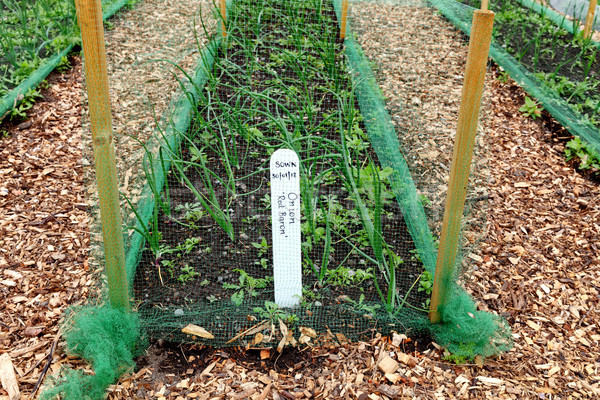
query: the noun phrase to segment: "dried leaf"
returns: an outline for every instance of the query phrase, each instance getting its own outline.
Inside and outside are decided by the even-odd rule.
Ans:
[[[214,336],[208,331],[206,329],[196,325],[193,324],[189,324],[181,330],[183,333],[192,335],[200,337],[207,339],[214,339]]]

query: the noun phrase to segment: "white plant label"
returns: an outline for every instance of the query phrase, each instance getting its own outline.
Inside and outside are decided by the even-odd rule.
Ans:
[[[275,303],[280,307],[293,307],[299,304],[302,293],[301,239],[300,202],[300,185],[299,158],[294,151],[287,149],[279,149],[272,154],[270,161],[271,197],[273,245]]]

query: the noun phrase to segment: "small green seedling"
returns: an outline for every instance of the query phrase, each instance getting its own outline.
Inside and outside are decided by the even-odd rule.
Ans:
[[[24,95],[19,96],[18,100],[20,101],[18,105],[11,110],[8,114],[8,118],[12,121],[14,120],[19,121],[25,119],[27,116],[26,112],[34,106],[36,99],[42,97],[39,91],[34,89],[31,89]]]
[[[424,292],[428,295],[432,294],[433,282],[433,275],[428,271],[424,271],[421,276],[419,283],[419,286],[418,291],[420,292]]]
[[[424,271],[421,276],[419,282],[419,286],[418,291],[426,294],[430,297],[432,292],[434,279],[433,274],[428,271]],[[427,298],[422,305],[424,309],[428,309],[430,304],[430,299],[431,298]]]
[[[259,260],[255,261],[255,264],[260,265],[263,269],[267,269],[268,265],[268,260],[265,256],[267,253],[270,246],[269,246],[265,237],[263,237],[260,243],[256,242],[252,242],[251,245],[257,249],[258,249],[258,255],[260,258]]]
[[[534,120],[541,117],[541,113],[542,109],[536,101],[527,96],[525,98],[525,103],[518,110],[525,116],[530,117]]]
[[[569,161],[573,159],[578,159],[579,168],[582,170],[587,170],[591,171],[595,174],[600,175],[600,159],[595,156],[579,138],[575,138],[568,142],[565,148],[565,152],[566,160]]]
[[[252,310],[258,315],[260,319],[264,319],[272,321],[276,321],[280,319],[287,324],[290,325],[298,321],[299,319],[297,315],[293,314],[289,314],[280,309],[276,303],[269,301],[265,301],[265,307],[256,307]]]
[[[269,246],[265,237],[262,237],[262,239],[260,243],[256,242],[252,242],[251,244],[254,248],[258,249],[258,253],[259,257],[260,257],[267,253]]]
[[[510,77],[508,73],[505,71],[500,71],[498,76],[497,79],[499,81],[504,84],[508,83]]]
[[[265,288],[269,282],[273,281],[273,277],[255,278],[251,276],[246,272],[240,269],[235,269],[234,272],[240,273],[239,284],[235,284],[223,283],[223,289],[232,289],[237,291],[231,296],[232,303],[237,306],[242,304],[245,294],[254,297],[258,295],[257,289],[261,289]]]
[[[186,264],[185,266],[181,268],[181,273],[177,279],[179,281],[184,284],[192,280],[197,276],[200,274],[194,270],[194,268]]]

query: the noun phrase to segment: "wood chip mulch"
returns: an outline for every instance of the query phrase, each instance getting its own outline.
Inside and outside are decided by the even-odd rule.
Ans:
[[[426,349],[399,335],[362,342],[285,350],[283,354],[254,354],[236,349],[209,349],[154,343],[139,363],[140,369],[125,376],[108,391],[108,399],[384,399],[500,398],[505,399],[559,399],[600,398],[600,329],[600,183],[581,174],[563,159],[565,133],[555,127],[548,116],[535,122],[518,111],[526,94],[511,82],[503,83],[490,73],[486,117],[482,119],[488,150],[490,203],[485,241],[467,258],[472,270],[465,285],[480,303],[480,307],[505,316],[513,328],[514,349],[481,365],[457,365],[445,360],[443,351],[432,345]],[[85,366],[63,354],[57,325],[66,306],[83,300],[95,288],[86,259],[89,241],[85,190],[81,162],[81,66],[76,58],[69,74],[51,76],[49,87],[23,124],[2,125],[10,134],[0,140],[0,353],[13,364],[22,398],[28,398],[48,360],[54,340],[59,340],[48,373],[56,372],[61,365]],[[9,399],[6,389],[0,387],[0,400]],[[449,38],[457,33],[447,24]],[[436,105],[435,97],[421,103]],[[431,10],[426,18],[440,18]]]
[[[88,213],[81,158],[81,135],[82,91],[80,58],[75,57],[70,59],[74,67],[65,75],[53,74],[48,80],[48,88],[42,91],[43,96],[29,112],[30,117],[19,125],[5,123],[1,128],[8,131],[8,136],[0,140],[0,352],[10,355],[22,392],[27,393],[34,388],[50,354],[53,342],[58,339],[58,325],[67,306],[79,303],[86,298],[93,286],[92,272],[88,266],[87,253],[89,246]]]

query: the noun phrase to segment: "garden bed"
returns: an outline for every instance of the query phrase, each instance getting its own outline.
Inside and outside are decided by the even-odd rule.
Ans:
[[[148,230],[142,229],[148,243],[135,277],[134,288],[139,310],[153,336],[187,340],[180,330],[190,322],[201,326],[217,337],[208,343],[221,343],[262,322],[282,320],[289,325],[359,337],[383,321],[382,330],[417,330],[424,325],[431,277],[424,269],[404,221],[404,217],[387,182],[393,170],[381,167],[369,142],[353,91],[332,5],[315,2],[300,3],[239,1],[228,10],[228,39],[223,41],[198,103],[190,130],[181,137],[181,149],[162,147],[161,154],[172,163],[164,193],[156,197],[156,212]],[[300,308],[280,309],[273,302],[269,175],[268,158],[277,148],[292,148],[300,158],[302,206],[303,293]],[[266,339],[276,332],[268,324],[263,340],[253,345],[269,345]]]
[[[542,8],[537,12],[529,9],[516,0],[503,0],[490,5],[496,13],[493,36],[495,44],[491,49],[491,53],[496,62],[509,72],[514,79],[523,84],[552,115],[576,136],[580,136],[589,147],[589,150],[597,156],[600,151],[600,61],[598,57],[599,48],[597,43],[583,38],[581,32],[572,33],[561,24],[557,25],[554,17],[545,14],[552,12]],[[463,4],[478,7],[479,1],[464,0]],[[534,105],[531,101],[526,112],[535,113]],[[581,168],[591,168],[583,163]],[[515,72],[520,67],[523,72]]]
[[[0,8],[0,62],[0,120],[8,115],[10,120],[26,118],[25,111],[31,108],[36,98],[40,97],[40,92],[35,89],[55,67],[64,71],[70,68],[67,56],[80,41],[76,18],[75,6],[73,2],[61,0],[18,1],[4,1]],[[102,2],[104,20],[108,19],[131,0],[106,0]]]

